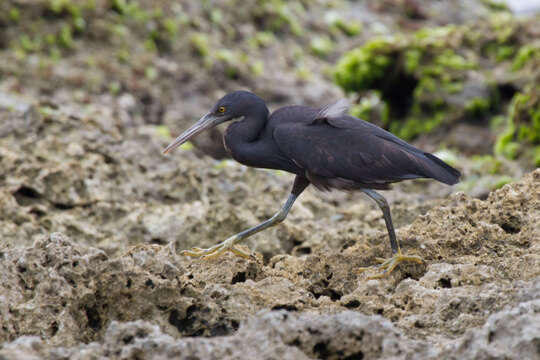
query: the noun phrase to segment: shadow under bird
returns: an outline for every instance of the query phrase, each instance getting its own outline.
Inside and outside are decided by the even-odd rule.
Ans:
[[[375,190],[389,189],[391,183],[415,178],[431,178],[450,185],[459,182],[460,172],[430,153],[422,151],[375,125],[347,114],[349,105],[345,99],[323,108],[301,106],[287,106],[270,113],[264,101],[255,94],[245,91],[235,91],[226,95],[217,102],[208,113],[165,148],[163,153],[167,153],[203,131],[230,120],[238,120],[227,127],[223,138],[226,149],[235,160],[247,166],[283,170],[296,175],[290,195],[284,205],[274,216],[258,225],[243,231],[208,249],[194,248],[181,253],[193,257],[213,258],[227,251],[248,259],[251,255],[234,246],[251,235],[284,221],[296,198],[311,184],[321,190],[337,189],[362,191],[377,203],[383,214],[391,245],[392,257],[375,266],[378,271],[374,278],[388,275],[401,262],[423,263],[420,257],[403,255],[395,235],[389,207],[385,198]]]

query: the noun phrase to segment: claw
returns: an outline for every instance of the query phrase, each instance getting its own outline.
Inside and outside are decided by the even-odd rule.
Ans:
[[[413,262],[418,264],[422,264],[423,262],[422,258],[415,256],[405,256],[400,251],[387,260],[381,259],[377,259],[375,260],[381,264],[369,267],[363,267],[358,269],[358,273],[362,273],[368,270],[379,270],[376,274],[372,275],[367,278],[369,280],[382,278],[390,274],[400,263],[405,262]]]
[[[380,264],[383,264],[388,261],[388,259],[380,258],[378,258],[378,257],[374,259],[374,261]]]
[[[218,244],[206,249],[195,247],[190,250],[184,250],[179,253],[182,255],[194,257],[199,257],[206,260],[217,258],[221,255],[226,252],[231,252],[236,255],[246,259],[256,259],[253,255],[238,248],[234,245],[236,239],[235,235]]]

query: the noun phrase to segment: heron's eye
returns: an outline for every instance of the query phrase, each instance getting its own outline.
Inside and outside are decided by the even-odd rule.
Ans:
[[[226,110],[226,108],[222,106],[218,108],[218,112],[220,113],[224,113]]]

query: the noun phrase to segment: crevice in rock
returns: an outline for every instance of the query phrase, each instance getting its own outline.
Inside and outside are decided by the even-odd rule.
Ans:
[[[23,185],[17,189],[13,194],[18,205],[23,206],[27,206],[32,204],[40,200],[42,196],[36,189]]]
[[[520,233],[521,229],[518,225],[509,223],[510,222],[506,222],[499,225],[505,231],[505,233],[512,234]]]
[[[57,202],[51,204],[57,209],[60,210],[69,210],[74,208],[76,206],[72,204],[60,203],[55,203]]]
[[[197,331],[194,331],[193,326],[196,320],[193,314],[200,309],[196,305],[192,305],[187,308],[185,317],[181,317],[178,310],[174,309],[170,312],[169,319],[169,323],[177,328],[180,333],[185,334],[189,336],[197,336]]]
[[[441,288],[452,288],[451,282],[452,281],[448,278],[443,277],[438,280],[438,284],[439,284]]]
[[[246,280],[246,272],[239,272],[235,274],[232,279],[231,284],[239,283],[247,281]]]
[[[85,311],[87,318],[88,322],[88,326],[96,332],[100,330],[102,326],[101,322],[101,318],[97,309],[96,306],[87,306],[85,307]]]
[[[359,351],[360,352],[355,353],[343,358],[343,360],[360,360],[364,359],[364,355],[363,352]]]
[[[327,342],[317,342],[313,348],[313,353],[317,355],[317,358],[322,359],[326,359],[329,357],[330,353]]]
[[[355,299],[346,303],[344,306],[348,308],[356,308],[360,306],[360,301]]]
[[[284,305],[276,305],[272,307],[272,310],[281,310],[294,311],[298,311],[298,308],[294,305],[286,304],[282,304]]]

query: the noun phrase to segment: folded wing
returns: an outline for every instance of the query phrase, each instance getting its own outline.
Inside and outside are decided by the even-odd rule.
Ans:
[[[447,184],[455,184],[461,175],[458,171],[431,154],[423,152],[386,131],[372,124],[350,116],[342,115],[340,116],[318,116],[310,123],[285,123],[274,130],[274,138],[281,151],[305,171],[305,175],[317,186],[324,189],[332,187],[350,189],[363,187],[381,189],[388,188],[388,184],[401,180],[419,178],[432,178]]]

